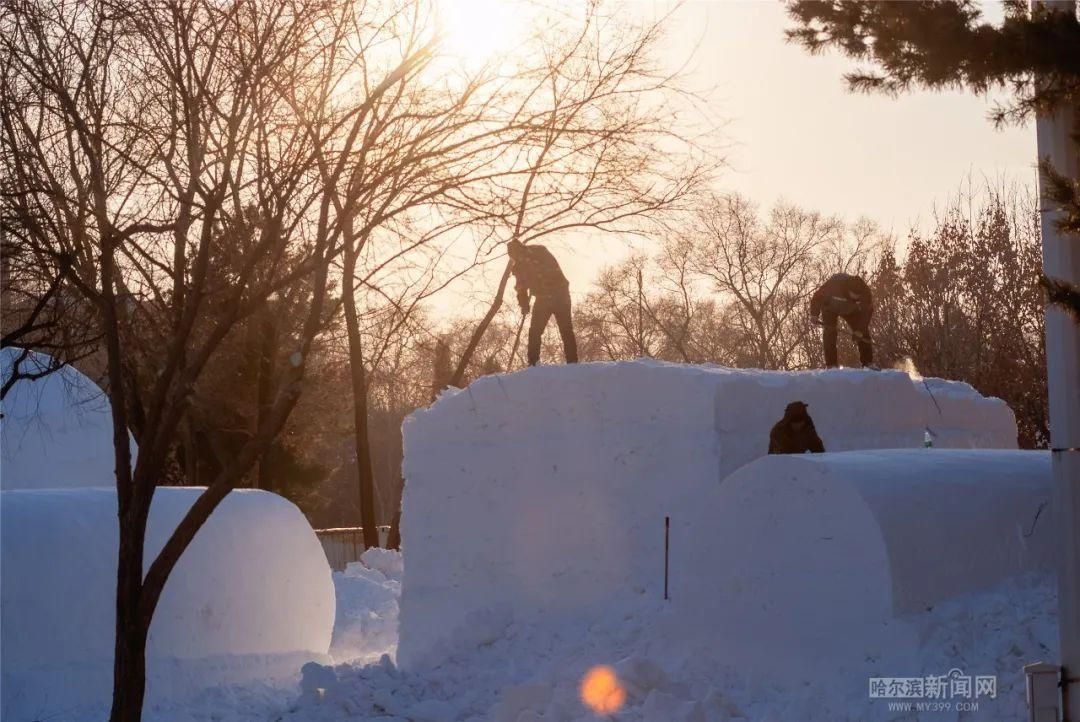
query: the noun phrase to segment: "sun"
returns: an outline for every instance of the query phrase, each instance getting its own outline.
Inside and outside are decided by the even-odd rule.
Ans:
[[[524,39],[529,20],[523,3],[513,0],[440,0],[438,7],[438,23],[445,52],[470,64],[487,62],[510,52]]]

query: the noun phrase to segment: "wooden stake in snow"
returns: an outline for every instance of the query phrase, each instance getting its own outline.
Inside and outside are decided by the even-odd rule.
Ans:
[[[669,575],[669,546],[670,524],[670,517],[666,516],[665,518],[664,567],[664,599],[668,601],[669,597],[668,583]]]

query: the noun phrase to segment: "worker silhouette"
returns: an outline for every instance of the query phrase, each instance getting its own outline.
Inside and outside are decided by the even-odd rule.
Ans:
[[[800,454],[809,452],[821,453],[825,451],[822,441],[816,431],[813,421],[807,411],[807,405],[801,401],[795,401],[787,404],[783,418],[772,427],[770,433],[768,454]]]
[[[810,301],[810,313],[813,321],[823,327],[823,348],[826,367],[837,367],[837,333],[838,319],[842,318],[847,324],[858,347],[861,365],[871,367],[873,360],[873,350],[869,327],[873,311],[872,293],[865,281],[860,277],[844,273],[837,273],[829,278],[815,291]]]
[[[571,304],[568,282],[555,258],[545,247],[537,245],[526,246],[515,239],[507,244],[507,251],[511,261],[511,270],[515,278],[517,298],[523,313],[530,313],[530,297],[535,297],[528,337],[527,356],[529,365],[536,365],[539,360],[543,333],[551,317],[555,317],[562,340],[566,363],[576,363],[578,359],[576,340],[573,327]]]

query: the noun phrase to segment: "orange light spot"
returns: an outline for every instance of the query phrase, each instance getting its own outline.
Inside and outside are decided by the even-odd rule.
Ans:
[[[618,711],[624,704],[626,695],[613,669],[607,666],[600,666],[592,667],[585,675],[581,685],[581,698],[583,703],[599,715],[610,715]]]

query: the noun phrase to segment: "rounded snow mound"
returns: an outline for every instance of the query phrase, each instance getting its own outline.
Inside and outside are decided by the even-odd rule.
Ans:
[[[88,377],[72,367],[65,366],[40,378],[19,380],[12,387],[3,402],[3,419],[0,423],[0,489],[70,488],[110,486],[115,485],[112,416],[108,399],[100,387]],[[0,378],[8,380],[18,362],[21,374],[34,374],[50,368],[53,360],[47,355],[16,348],[0,349]],[[132,454],[136,452],[135,441],[130,440]]]
[[[324,658],[329,648],[335,613],[335,595],[330,569],[320,543],[300,510],[282,497],[258,490],[237,490],[227,496],[184,552],[166,586],[152,623],[148,645],[148,690],[151,700],[221,680],[294,674],[303,661]],[[115,573],[118,544],[116,492],[109,489],[5,490],[0,499],[0,591],[4,714],[57,712],[79,706],[85,710],[105,704],[110,694],[115,613]],[[155,492],[147,530],[146,567],[204,489],[192,487],[159,487]]]

